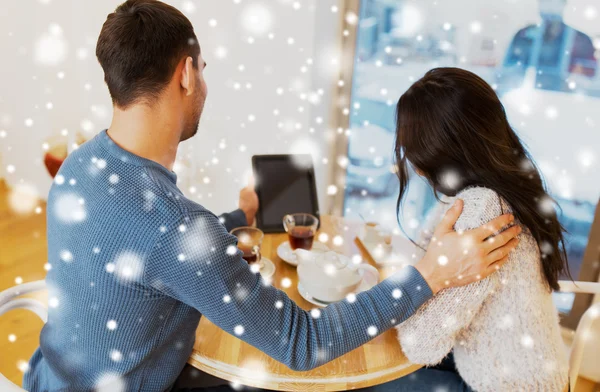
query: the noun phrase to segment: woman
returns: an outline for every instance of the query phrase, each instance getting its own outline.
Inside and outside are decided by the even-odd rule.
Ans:
[[[563,229],[556,216],[553,200],[548,196],[539,174],[523,145],[509,124],[503,107],[493,89],[482,79],[469,71],[453,68],[438,68],[430,71],[403,94],[397,105],[397,135],[395,151],[400,182],[399,209],[407,189],[409,164],[430,183],[436,193],[464,200],[464,211],[455,226],[456,230],[466,230],[483,224],[503,213],[512,212],[523,229],[518,247],[510,254],[508,262],[495,274],[488,278],[464,287],[445,290],[419,309],[417,313],[397,328],[403,351],[411,362],[438,367],[421,369],[412,375],[372,389],[378,391],[427,391],[446,390],[509,391],[563,391],[567,384],[568,362],[560,333],[558,316],[551,297],[552,290],[557,290],[559,273],[567,270],[563,239]],[[436,246],[435,239],[425,240],[425,246]],[[469,248],[465,239],[465,252]]]

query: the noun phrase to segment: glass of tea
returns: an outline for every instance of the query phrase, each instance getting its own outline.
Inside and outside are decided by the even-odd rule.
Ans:
[[[304,213],[297,213],[295,214],[291,214],[284,216],[283,220],[284,230],[288,233],[289,241],[292,250],[301,249],[310,250],[312,247],[315,234],[316,234],[319,222],[318,218],[310,214]]]
[[[259,229],[254,227],[239,227],[231,231],[231,234],[238,238],[238,247],[243,253],[243,258],[250,264],[257,264],[259,268],[262,268],[261,254],[260,251],[262,243],[265,234]]]

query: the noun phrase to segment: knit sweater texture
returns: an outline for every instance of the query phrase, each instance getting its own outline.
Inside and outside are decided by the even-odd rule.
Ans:
[[[561,338],[558,315],[542,269],[542,262],[538,245],[528,229],[524,228],[517,248],[511,253],[507,262],[498,272],[485,279],[467,286],[443,290],[418,310],[413,317],[397,327],[399,338],[404,352],[411,362],[427,365],[438,364],[452,349],[459,373],[469,386],[478,391],[528,391],[561,392],[567,384],[568,364],[566,350]],[[464,200],[464,210],[455,225],[456,231],[476,228],[505,213],[512,212],[511,207],[493,190],[480,187],[473,187],[460,192],[457,197]],[[453,199],[449,198],[445,204],[440,202],[429,221],[431,225],[437,223],[443,212],[452,205]],[[422,238],[424,246],[431,240],[431,229],[426,229]]]
[[[312,314],[300,308],[283,292],[270,285],[250,270],[237,247],[236,238],[227,232],[234,226],[246,223],[241,210],[219,218],[203,207],[185,197],[176,185],[176,175],[161,165],[133,154],[120,147],[104,131],[69,155],[60,170],[50,191],[47,210],[48,260],[51,266],[46,278],[49,289],[49,316],[40,336],[40,346],[31,359],[23,381],[27,391],[164,391],[170,389],[191,354],[200,317],[206,317],[227,332],[235,335],[293,369],[307,370],[325,363],[365,343],[408,317],[433,294],[416,268],[408,267],[366,292],[357,295],[356,301],[342,301]],[[400,299],[392,294],[397,288],[404,292]]]

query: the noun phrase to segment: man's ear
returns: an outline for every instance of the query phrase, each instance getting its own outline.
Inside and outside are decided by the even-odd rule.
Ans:
[[[185,91],[185,96],[191,96],[194,92],[195,87],[196,89],[195,83],[196,79],[194,75],[193,58],[188,56],[185,60],[182,68],[181,75],[181,86]]]

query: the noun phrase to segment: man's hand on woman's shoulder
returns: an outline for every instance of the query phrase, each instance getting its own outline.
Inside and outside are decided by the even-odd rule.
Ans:
[[[503,215],[478,228],[462,232],[457,232],[452,228],[460,216],[463,206],[463,200],[457,200],[452,208],[450,208],[434,232],[433,237],[425,255],[415,266],[429,285],[434,295],[443,288],[467,285],[488,276],[495,271],[508,260],[508,255],[517,245],[519,241],[516,237],[521,231],[521,227],[516,225],[495,236],[493,241],[487,240],[490,236],[514,222],[514,216],[510,214]]]

